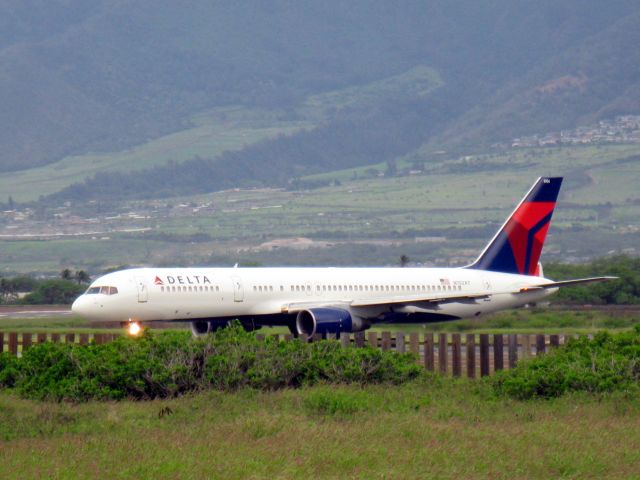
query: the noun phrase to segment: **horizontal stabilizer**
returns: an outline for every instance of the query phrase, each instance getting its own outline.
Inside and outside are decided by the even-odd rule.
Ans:
[[[534,290],[556,288],[581,284],[615,280],[619,277],[609,276],[604,276],[602,277],[595,277],[554,282],[540,285],[536,285],[522,288],[520,291],[523,292]]]

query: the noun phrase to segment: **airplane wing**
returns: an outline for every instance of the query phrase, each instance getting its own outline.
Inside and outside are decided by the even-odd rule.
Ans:
[[[445,293],[428,296],[422,295],[390,296],[358,300],[330,301],[324,302],[320,301],[298,302],[290,303],[282,306],[281,313],[293,313],[310,308],[319,308],[326,307],[343,308],[372,307],[390,305],[402,305],[424,303],[428,303],[432,305],[448,302],[470,302],[482,299],[489,298],[494,292],[485,294],[471,294],[461,295],[458,293],[445,294]]]
[[[428,296],[420,295],[402,296],[378,298],[359,300],[355,300],[349,304],[352,307],[365,307],[383,305],[403,304],[426,303],[435,304],[449,302],[458,302],[473,301],[488,298],[494,293],[490,293],[476,294],[467,294],[463,295],[457,294],[440,294]]]

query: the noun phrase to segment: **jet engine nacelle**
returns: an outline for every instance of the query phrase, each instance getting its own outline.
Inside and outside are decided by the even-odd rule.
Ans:
[[[191,330],[194,336],[202,336],[216,331],[222,328],[226,328],[234,322],[227,320],[210,320],[202,319],[202,320],[191,321]],[[261,325],[257,325],[252,321],[241,321],[240,324],[244,330],[249,332],[260,329]]]
[[[207,334],[212,333],[221,328],[227,327],[230,323],[226,321],[222,322],[218,322],[205,320],[201,320],[197,321],[191,321],[191,331],[194,336],[202,336]]]
[[[371,325],[364,320],[358,317],[353,317],[349,311],[343,309],[326,307],[328,308],[313,308],[300,311],[296,316],[295,329],[297,334],[305,334],[312,337],[314,334],[350,332],[355,332],[365,330]]]

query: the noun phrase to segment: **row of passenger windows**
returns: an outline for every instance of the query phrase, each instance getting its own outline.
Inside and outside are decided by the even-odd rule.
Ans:
[[[221,287],[217,286],[208,286],[161,286],[161,292],[215,292],[213,291],[219,292]]]
[[[271,285],[267,286],[263,286],[261,285],[257,286],[253,285],[253,291],[256,292],[273,292],[275,288]],[[284,291],[284,287],[280,285],[280,291]]]
[[[352,291],[368,292],[372,291],[381,292],[441,292],[462,291],[461,285],[393,285],[316,285],[316,289],[317,293],[331,291],[347,291],[354,292]],[[290,285],[290,291],[295,292],[311,292],[313,288],[309,285]],[[253,286],[253,292],[274,292],[274,286],[261,286]],[[284,291],[284,287],[281,284],[280,291]]]
[[[317,285],[316,288],[317,293],[330,291],[337,292],[355,291],[378,292],[418,292],[422,293],[431,292],[441,292],[462,291],[462,286],[426,285]],[[220,292],[220,286],[160,286],[161,292]],[[100,293],[111,295],[118,293],[116,287],[92,287],[86,293]],[[291,285],[289,289],[293,292],[312,292],[312,285]],[[253,292],[273,292],[275,288],[271,285],[253,285]],[[280,291],[284,291],[284,286],[280,285]]]

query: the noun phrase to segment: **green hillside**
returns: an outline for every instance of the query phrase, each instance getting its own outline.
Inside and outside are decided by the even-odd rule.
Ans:
[[[88,205],[80,203],[64,212],[88,216],[123,216],[118,220],[103,220],[105,233],[38,239],[2,239],[0,245],[3,272],[58,272],[67,266],[96,272],[111,266],[126,264],[168,265],[232,265],[236,262],[266,265],[397,265],[401,254],[426,265],[462,265],[475,257],[536,178],[541,175],[565,175],[565,180],[542,261],[577,262],[615,252],[637,253],[640,242],[640,196],[636,188],[640,181],[640,145],[613,145],[609,146],[524,149],[501,155],[473,155],[443,163],[422,174],[410,174],[411,162],[398,162],[396,177],[380,177],[367,168],[336,171],[321,178],[337,184],[309,190],[266,189],[232,190],[153,201],[130,201],[102,212],[99,204]],[[117,232],[124,228],[150,229],[142,232]],[[140,218],[127,218],[129,212],[137,213]],[[97,228],[91,224],[78,232]],[[305,181],[317,181],[316,177],[307,177]]]
[[[637,36],[640,29],[640,6],[630,0],[607,2],[570,0],[561,4],[551,1],[500,0],[486,4],[467,0],[448,2],[410,0],[396,6],[383,1],[289,3],[284,1],[229,3],[191,2],[189,8],[147,1],[9,0],[0,6],[0,171],[21,171],[20,176],[4,178],[1,193],[24,199],[54,191],[100,172],[101,181],[75,190],[71,196],[98,190],[108,197],[122,194],[116,187],[127,179],[126,191],[137,191],[139,196],[176,194],[204,190],[192,182],[194,178],[213,189],[253,185],[281,185],[297,177],[380,162],[435,149],[468,148],[510,139],[514,135],[552,130],[639,109]],[[249,125],[248,130],[213,122],[210,130],[192,120],[203,112],[217,112],[231,107],[259,114],[260,127]],[[174,168],[141,174],[144,179],[128,178],[127,172],[195,158],[204,160],[184,166],[194,173],[185,178]],[[171,191],[165,186],[169,178],[182,185]],[[225,171],[220,165],[240,165],[234,172]],[[123,168],[124,177],[103,175]],[[51,163],[51,170],[28,171]],[[231,139],[216,137],[228,128]],[[310,123],[317,129],[299,129]],[[397,89],[403,83],[414,88]]]
[[[281,119],[275,114],[258,110],[253,111],[242,107],[230,107],[217,109],[195,116],[189,128],[164,136],[116,153],[98,153],[70,156],[58,161],[42,166],[20,171],[3,173],[0,177],[0,192],[18,202],[37,200],[40,196],[53,194],[64,188],[98,174],[116,171],[131,172],[167,164],[169,162],[181,162],[198,157],[210,157],[233,151],[240,150],[254,143],[284,135],[290,135],[301,129],[311,127],[312,123],[306,121]]]

